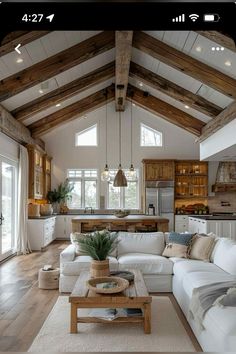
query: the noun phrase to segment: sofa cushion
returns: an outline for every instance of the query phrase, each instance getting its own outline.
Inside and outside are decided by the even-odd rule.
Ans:
[[[168,243],[173,243],[188,246],[193,236],[193,234],[188,233],[184,233],[170,232],[169,236],[168,237]]]
[[[224,274],[225,272],[214,264],[202,261],[196,260],[188,260],[184,262],[176,262],[173,267],[173,272],[178,278],[180,281],[187,273],[194,272],[211,272],[220,273]]]
[[[185,245],[172,243],[168,243],[165,248],[163,254],[162,252],[162,256],[167,257],[173,257],[184,258],[188,258],[188,246]]]
[[[166,258],[161,256],[142,253],[129,253],[118,257],[119,267],[120,270],[131,269],[138,269],[144,274],[172,274],[173,264],[173,263]]]
[[[233,275],[236,275],[236,243],[233,241],[229,239],[225,238],[220,238],[217,242],[214,249],[213,254],[213,261],[217,266],[221,268],[225,271]]]
[[[190,255],[189,258],[193,259],[202,260],[208,262],[210,261],[210,257],[214,247],[215,243],[215,238],[213,237],[201,236],[197,234],[193,236],[191,243]]]
[[[164,249],[165,245],[164,239],[164,235],[162,232],[144,233],[135,233],[123,232],[119,232],[118,255],[119,256],[123,254],[130,253],[143,253],[157,255],[161,255]]]
[[[61,264],[61,274],[66,275],[73,276],[78,275],[84,270],[88,270],[90,269],[90,265],[92,258],[89,256],[78,256],[73,260],[75,261],[68,262]],[[118,270],[118,262],[116,258],[114,257],[109,257],[109,265],[111,270]]]
[[[208,272],[204,271],[206,272],[192,272],[185,274],[184,278],[183,279],[183,287],[188,296],[191,297],[193,289],[196,288],[200,287],[204,285],[233,280],[236,280],[236,277],[232,275],[228,274],[224,272],[223,273],[217,272]]]

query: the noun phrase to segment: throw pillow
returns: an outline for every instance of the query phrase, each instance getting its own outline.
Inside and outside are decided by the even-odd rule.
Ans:
[[[228,293],[222,296],[216,300],[215,304],[217,304],[221,306],[225,306],[236,307],[236,288],[231,288],[226,292]]]
[[[169,257],[187,258],[188,258],[188,247],[187,245],[183,245],[175,243],[168,243],[165,248],[163,254],[162,252],[162,256]]]
[[[193,236],[193,234],[188,233],[184,233],[170,232],[168,239],[169,244],[170,243],[172,243],[188,246]]]
[[[193,259],[200,260],[208,262],[210,261],[210,257],[214,247],[215,243],[215,238],[210,236],[206,237],[207,236],[201,236],[197,234],[192,238],[191,245],[190,254],[190,258]]]
[[[81,233],[77,232],[74,232],[70,234],[70,238],[71,242],[75,247],[75,251],[76,255],[80,255],[80,247],[78,241],[79,240],[83,238],[86,234]]]

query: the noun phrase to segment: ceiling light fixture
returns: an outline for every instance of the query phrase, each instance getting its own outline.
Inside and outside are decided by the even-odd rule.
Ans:
[[[141,82],[139,82],[139,86],[142,87],[143,87],[143,83]]]
[[[202,52],[202,47],[200,46],[198,46],[194,49],[198,52]]]
[[[18,64],[23,62],[23,59],[21,58],[17,58],[16,63],[18,63]]]
[[[121,162],[121,111],[119,111],[119,162],[118,171],[114,179],[113,187],[126,187],[127,185],[127,180],[125,175],[122,169]]]
[[[130,104],[131,110],[131,137],[130,141],[131,151],[131,163],[130,168],[128,172],[128,179],[130,180],[134,179],[136,171],[135,170],[133,164],[133,140],[132,142],[133,134],[132,126],[133,124],[133,117],[132,110],[133,102],[132,104],[133,91],[131,94],[131,106]]]
[[[187,105],[183,106],[187,109],[191,108]]]
[[[106,111],[105,124],[106,140],[106,147],[105,145],[106,152],[105,150],[106,160],[105,167],[101,174],[101,180],[105,182],[105,181],[109,181],[110,180],[110,176],[109,171],[107,160],[107,139],[108,141],[107,136],[107,109],[108,93],[106,88],[105,92],[106,98]]]
[[[62,104],[58,103],[57,102],[56,107],[60,107],[61,105]]]
[[[231,62],[232,61],[229,60],[225,61],[224,65],[225,63],[225,67],[226,66],[230,67],[231,66]]]
[[[39,93],[42,94],[45,92],[41,89],[39,89]]]

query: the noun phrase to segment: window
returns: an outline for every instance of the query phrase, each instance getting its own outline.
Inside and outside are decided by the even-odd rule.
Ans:
[[[67,170],[67,176],[70,182],[70,183],[74,185],[74,189],[72,192],[72,198],[67,203],[68,209],[79,209],[87,207],[98,208],[98,199],[97,180],[98,174],[97,170],[73,169]]]
[[[97,124],[94,125],[76,134],[76,146],[97,146]]]
[[[152,128],[141,123],[140,136],[140,144],[141,146],[150,147],[161,147],[162,145],[162,133]]]
[[[107,187],[108,192],[107,205],[108,209],[118,209],[122,208],[127,209],[139,209],[139,187],[138,170],[135,170],[136,174],[134,178],[132,180],[128,180],[128,170],[124,170],[125,175],[126,173],[127,181],[127,187],[123,188],[124,187],[114,187],[113,184],[114,179],[117,172],[117,170],[110,170],[111,181],[107,182],[108,188]]]

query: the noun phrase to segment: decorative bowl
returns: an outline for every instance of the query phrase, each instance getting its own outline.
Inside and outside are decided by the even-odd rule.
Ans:
[[[89,289],[97,293],[106,294],[110,294],[122,292],[124,290],[129,286],[129,281],[123,278],[117,277],[100,277],[96,278],[92,278],[87,281],[87,285]]]
[[[119,217],[117,218],[122,218],[127,216],[131,213],[127,210],[118,210],[114,212],[114,216]]]

